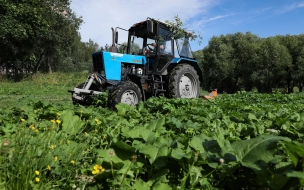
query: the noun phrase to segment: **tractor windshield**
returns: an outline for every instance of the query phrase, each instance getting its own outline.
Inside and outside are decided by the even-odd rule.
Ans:
[[[132,35],[131,37],[130,52],[132,54],[136,55],[140,55],[142,54],[143,44],[143,38],[135,36]]]
[[[188,37],[184,37],[182,38],[176,39],[176,43],[179,55],[181,56],[179,57],[193,58],[192,52],[190,46],[189,39]]]

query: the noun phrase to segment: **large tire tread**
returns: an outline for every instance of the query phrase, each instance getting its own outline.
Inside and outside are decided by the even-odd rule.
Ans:
[[[125,91],[129,88],[130,90],[130,88],[134,90],[134,92],[136,92],[138,97],[138,101],[141,101],[142,99],[142,95],[141,91],[138,86],[134,83],[130,81],[123,81],[114,86],[110,93],[109,91],[108,98],[108,107],[113,110],[116,110],[116,105],[120,103],[121,103],[121,97]]]
[[[178,91],[179,91],[179,87],[180,79],[183,74],[187,72],[192,74],[195,79],[196,79],[198,83],[197,88],[198,91],[196,97],[199,97],[200,89],[200,84],[199,77],[197,74],[197,72],[191,65],[183,63],[184,64],[180,64],[173,68],[169,75],[168,82],[168,91],[167,96],[170,98],[180,98],[181,96]]]

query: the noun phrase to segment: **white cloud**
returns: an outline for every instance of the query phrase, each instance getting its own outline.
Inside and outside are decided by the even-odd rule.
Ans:
[[[284,7],[278,12],[282,14],[283,13],[291,11],[295,9],[304,7],[304,1],[301,2],[293,3],[289,5],[284,6]]]
[[[149,17],[161,20],[172,20],[176,14],[185,24],[186,27],[191,20],[191,19],[201,14],[207,13],[210,8],[217,4],[218,0],[161,0],[148,1],[138,0],[113,0],[109,1],[95,0],[86,1],[80,0],[73,0],[71,3],[71,8],[78,16],[82,16],[84,22],[81,27],[80,32],[82,37],[82,41],[88,41],[90,39],[102,46],[106,44],[111,44],[111,27],[119,27],[128,29],[135,23],[146,20],[147,17]],[[120,42],[127,41],[127,36],[120,31],[119,36]]]

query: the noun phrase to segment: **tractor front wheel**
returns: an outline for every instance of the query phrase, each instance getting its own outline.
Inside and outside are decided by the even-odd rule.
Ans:
[[[125,82],[121,82],[115,86],[113,88],[109,93],[108,101],[108,105],[111,109],[115,109],[115,107],[118,103],[122,103],[127,104],[133,106],[137,104],[142,100],[142,96],[141,91],[138,86],[134,83],[130,81],[123,81]]]
[[[195,98],[199,97],[200,89],[200,85],[199,76],[198,76],[196,71],[191,65],[187,64],[181,64],[179,65],[178,65],[170,72],[168,84],[168,96],[171,98]]]

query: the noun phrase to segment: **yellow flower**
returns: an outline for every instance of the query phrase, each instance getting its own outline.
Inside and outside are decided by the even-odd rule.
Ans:
[[[40,130],[36,129],[35,132],[38,133],[39,131]]]
[[[51,121],[52,123],[56,123],[56,122],[53,118]]]
[[[50,147],[51,149],[55,149],[56,147],[56,145],[51,145]]]
[[[97,119],[95,119],[95,121],[98,125],[102,123]]]
[[[60,113],[56,113],[56,114],[59,118],[60,114]]]
[[[40,178],[38,177],[36,177],[35,180],[36,182],[40,182]]]
[[[21,121],[24,122],[26,120],[22,118]]]
[[[35,129],[34,125],[31,125],[29,128],[33,130]]]
[[[86,135],[89,133],[85,132],[83,133]]]
[[[105,169],[100,165],[96,164],[93,168],[92,173],[93,175],[97,174],[101,171],[103,171],[104,173]]]
[[[58,124],[62,123],[61,122],[61,121],[57,119],[55,122]]]
[[[58,156],[55,156],[54,159],[56,162],[58,160]]]
[[[39,176],[40,172],[36,170],[35,173],[37,176],[38,174]]]
[[[73,160],[70,161],[72,162],[70,163],[75,164],[75,161]]]
[[[47,167],[48,170],[51,170],[51,168],[49,164]]]
[[[67,143],[70,143],[70,140],[68,140]]]
[[[102,166],[97,164],[97,165],[94,166],[94,170],[101,170],[102,168]]]

